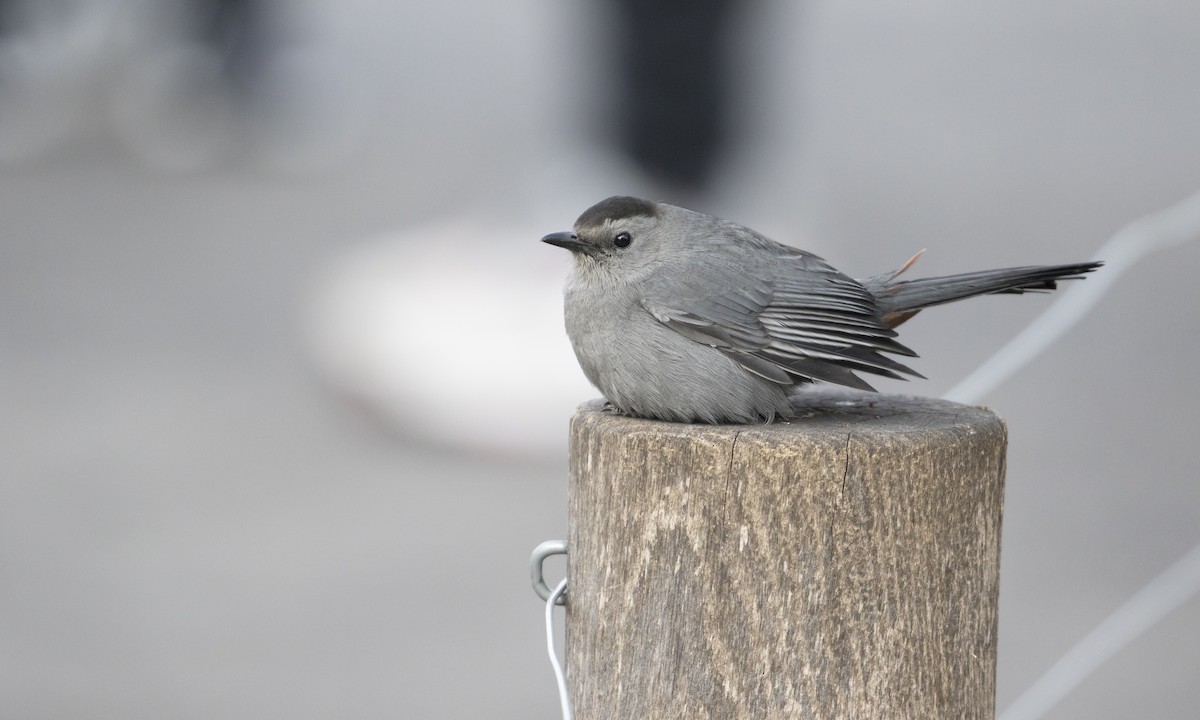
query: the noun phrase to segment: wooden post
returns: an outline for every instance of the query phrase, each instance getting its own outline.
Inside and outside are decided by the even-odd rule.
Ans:
[[[577,720],[720,720],[794,718],[993,718],[994,711],[998,580],[1006,431],[1003,421],[986,409],[921,398],[816,390],[802,416],[785,424],[746,426],[685,425],[625,418],[602,410],[599,400],[581,406],[571,424],[567,647],[568,679]]]

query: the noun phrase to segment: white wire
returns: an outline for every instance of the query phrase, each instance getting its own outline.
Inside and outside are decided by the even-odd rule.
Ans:
[[[1172,247],[1200,237],[1200,191],[1177,204],[1137,220],[1123,228],[1098,250],[1095,256],[1107,263],[1090,279],[1071,288],[1012,340],[943,396],[947,400],[974,404],[1013,374],[1021,369],[1086,315],[1108,291],[1117,278],[1151,252]],[[1181,559],[1159,574],[1080,640],[1057,661],[1001,715],[1000,720],[1038,720],[1100,666],[1161,619],[1200,592],[1200,543]]]
[[[973,372],[946,393],[943,399],[970,404],[975,403],[1014,373],[1021,369],[1086,315],[1118,278],[1144,256],[1154,251],[1181,244],[1200,235],[1200,193],[1196,193],[1178,204],[1135,221],[1122,229],[1097,251],[1096,256],[1106,264],[1085,282],[1074,284],[1028,326]]]
[[[556,677],[563,720],[572,720],[572,710],[567,688],[565,674],[558,658],[555,646],[553,611],[559,600],[565,593],[568,579],[564,578],[554,589],[547,600],[545,615],[548,654]]]
[[[1035,720],[1042,717],[1089,675],[1152,626],[1200,592],[1200,545],[1196,547],[1152,580],[1080,640],[1002,713],[999,720]]]

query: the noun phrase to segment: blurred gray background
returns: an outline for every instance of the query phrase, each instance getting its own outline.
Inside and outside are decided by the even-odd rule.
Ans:
[[[645,193],[721,214],[818,253],[854,275],[880,273],[927,247],[917,272],[934,274],[1016,264],[1083,260],[1125,223],[1200,190],[1200,6],[1183,2],[844,3],[771,0],[741,4],[724,18],[726,126],[706,179],[663,177],[620,148],[620,63],[629,51],[613,3],[539,0],[391,3],[368,0],[208,4],[113,0],[4,3],[0,41],[0,718],[556,718],[558,707],[525,562],[535,543],[565,535],[565,429],[571,406],[596,394],[584,384],[562,337],[559,293],[568,260],[536,241],[609,193]],[[1195,353],[1200,349],[1200,241],[1148,257],[1062,342],[984,401],[1009,422],[1010,444],[1003,552],[998,706],[1004,708],[1085,632],[1200,539]],[[1052,712],[1053,718],[1193,718],[1200,703],[1200,602],[1192,601],[1107,664]],[[939,396],[1047,306],[1049,297],[998,297],[930,311],[903,328],[927,381],[885,384],[883,390]]]

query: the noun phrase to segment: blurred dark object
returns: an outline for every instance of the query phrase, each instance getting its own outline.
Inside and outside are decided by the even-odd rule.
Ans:
[[[618,128],[620,146],[653,179],[690,189],[703,190],[726,140],[730,75],[728,68],[729,45],[727,35],[730,16],[736,3],[726,0],[668,0],[646,3],[635,0],[615,0],[618,12],[614,53],[618,57],[620,92]]]
[[[211,49],[219,59],[222,74],[240,94],[248,94],[261,77],[266,58],[267,44],[266,34],[270,26],[262,0],[193,0],[191,9],[193,16],[190,26],[199,42]]]

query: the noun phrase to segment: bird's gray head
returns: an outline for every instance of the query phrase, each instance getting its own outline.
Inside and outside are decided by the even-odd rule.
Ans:
[[[684,209],[627,196],[614,196],[601,201],[584,212],[575,223],[574,231],[553,233],[542,238],[544,242],[571,250],[580,266],[596,266],[634,268],[652,263],[674,236],[664,230],[664,223],[676,212]]]

